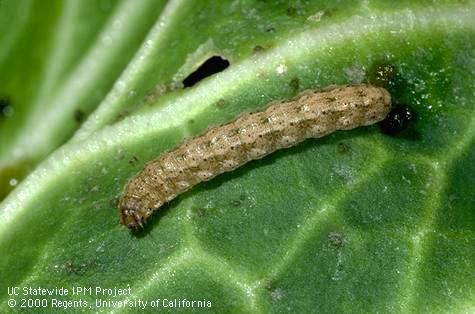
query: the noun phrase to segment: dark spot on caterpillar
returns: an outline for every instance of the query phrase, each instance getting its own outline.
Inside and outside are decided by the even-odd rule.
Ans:
[[[203,79],[207,77],[220,72],[227,68],[230,64],[229,61],[219,56],[213,56],[207,60],[195,71],[186,77],[183,81],[184,87],[190,87],[194,85]]]
[[[343,235],[337,232],[331,232],[328,236],[329,244],[335,247],[341,247],[345,244],[344,243]]]
[[[341,153],[348,153],[350,150],[350,146],[344,143],[339,143],[338,146],[338,152]]]
[[[264,31],[270,33],[270,32],[274,32],[277,30],[273,27],[269,27]]]
[[[132,157],[128,162],[130,165],[135,166],[138,162],[138,158],[136,156],[132,156]]]
[[[396,77],[396,70],[394,66],[390,64],[386,63],[376,63],[372,68],[368,76],[368,80],[370,84],[377,86],[384,87],[388,87],[394,85],[394,81]]]
[[[73,114],[74,119],[77,123],[81,123],[83,120],[84,116],[84,112],[82,110],[78,109],[76,109]]]
[[[238,200],[234,200],[233,202],[232,200],[232,205],[235,207],[239,207],[241,204],[242,203]]]
[[[6,97],[2,96],[0,96],[0,117],[8,117],[12,115],[13,114],[13,110],[11,105],[11,101]]]
[[[195,122],[194,119],[189,119],[188,122],[189,124],[193,124]]]
[[[400,133],[406,129],[411,121],[414,119],[414,115],[407,107],[403,106],[400,106],[393,108],[385,119],[378,124],[382,132],[389,135],[396,135]]]
[[[245,194],[241,194],[239,198],[241,201],[247,200],[246,199],[246,195]]]
[[[299,90],[300,86],[300,82],[299,78],[295,77],[294,78],[293,77],[289,83],[290,88],[291,87],[293,93],[297,93]]]
[[[265,48],[259,45],[255,45],[257,46],[254,46],[253,51],[253,53],[257,53],[261,52],[265,50]]]

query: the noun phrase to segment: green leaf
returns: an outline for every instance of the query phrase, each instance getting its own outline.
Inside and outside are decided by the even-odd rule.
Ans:
[[[475,117],[475,3],[471,1],[369,1],[315,2],[213,1],[170,1],[76,2],[0,2],[0,22],[9,32],[0,35],[0,69],[0,96],[9,98],[15,114],[0,116],[0,168],[4,182],[12,180],[7,169],[21,169],[23,163],[35,164],[48,155],[0,205],[0,311],[10,311],[9,300],[34,299],[34,296],[9,296],[7,287],[67,287],[69,296],[45,296],[49,303],[45,311],[55,310],[52,299],[87,301],[93,311],[135,312],[133,308],[96,307],[96,300],[148,301],[146,311],[155,311],[151,302],[160,298],[159,311],[192,310],[186,307],[170,308],[163,300],[210,300],[212,308],[192,308],[214,312],[394,312],[467,313],[475,309]],[[273,154],[193,188],[162,208],[138,235],[120,226],[116,201],[128,179],[149,161],[187,138],[201,133],[209,126],[228,121],[242,112],[259,109],[274,99],[290,98],[304,89],[359,82],[385,83],[395,104],[407,106],[417,117],[400,136],[388,136],[375,126],[332,134]],[[232,66],[190,88],[182,89],[182,80],[213,54],[228,59]],[[132,295],[111,297],[95,295],[96,288],[130,288]],[[94,287],[92,295],[71,295],[73,287]],[[79,105],[86,119],[81,126],[72,118]]]

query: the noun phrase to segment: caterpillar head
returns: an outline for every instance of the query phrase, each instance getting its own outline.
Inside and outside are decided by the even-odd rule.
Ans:
[[[121,223],[125,226],[130,229],[136,230],[143,227],[143,222],[144,224],[145,217],[142,213],[143,209],[143,203],[141,199],[137,197],[131,196],[123,196],[120,200],[119,204],[120,216]]]

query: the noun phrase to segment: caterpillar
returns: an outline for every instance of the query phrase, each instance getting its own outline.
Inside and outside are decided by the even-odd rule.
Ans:
[[[208,129],[204,134],[187,140],[170,151],[162,153],[159,157],[145,164],[144,169],[130,179],[126,185],[119,201],[120,219],[122,224],[131,229],[141,228],[154,211],[200,182],[209,180],[222,173],[234,170],[252,160],[259,159],[277,150],[291,146],[310,138],[318,138],[338,130],[347,130],[376,123],[384,119],[391,109],[391,96],[384,88],[367,85],[358,85],[354,86],[335,86],[319,90],[306,90],[292,100],[272,102],[262,111],[246,113],[231,122]]]

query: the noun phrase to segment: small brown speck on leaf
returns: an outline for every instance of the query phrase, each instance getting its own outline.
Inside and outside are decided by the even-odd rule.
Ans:
[[[136,156],[132,156],[132,157],[128,162],[130,165],[135,166],[138,162],[139,161],[137,157]]]
[[[79,109],[76,109],[74,112],[73,116],[75,121],[78,123],[81,123],[83,121],[84,115],[83,111]]]
[[[288,16],[291,16],[292,17],[297,15],[297,9],[293,7],[288,7],[286,11]]]
[[[259,45],[255,45],[257,46],[254,46],[253,51],[253,53],[257,53],[261,52],[265,50],[265,48]]]
[[[113,208],[116,208],[118,206],[119,202],[119,197],[115,197],[113,198],[109,201],[109,205]]]
[[[328,236],[329,244],[335,247],[342,247],[344,244],[344,239],[342,234],[337,232],[331,232]]]
[[[341,153],[348,153],[350,150],[350,146],[347,144],[343,143],[339,143],[338,146],[338,152]]]
[[[216,103],[216,107],[219,109],[221,109],[225,108],[226,104],[226,103],[225,99],[221,99],[223,98],[219,99]]]
[[[199,217],[203,217],[204,216],[206,212],[204,208],[200,207],[196,209],[197,214]]]
[[[293,93],[297,93],[299,90],[300,86],[300,82],[299,78],[295,77],[294,78],[293,77],[289,83],[290,88],[291,87]]]

